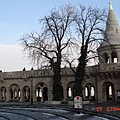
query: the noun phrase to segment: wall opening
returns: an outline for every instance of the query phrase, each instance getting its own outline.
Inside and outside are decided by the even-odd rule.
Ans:
[[[26,85],[23,89],[23,97],[25,102],[29,102],[30,100],[30,88],[27,86]]]
[[[89,98],[89,92],[88,87],[85,87],[85,98]]]
[[[36,98],[38,102],[41,101],[48,101],[48,89],[45,83],[41,82],[37,84],[36,87]]]
[[[1,98],[3,102],[6,98],[6,88],[5,87],[1,87]]]
[[[106,101],[114,101],[115,99],[114,89],[114,85],[110,82],[105,82],[104,84],[103,82],[102,89],[102,98]]]
[[[106,53],[103,54],[104,60],[105,63],[109,63],[110,62],[109,59],[108,54]]]
[[[68,100],[73,100],[74,96],[74,88],[75,82],[73,81],[69,83],[68,82],[67,89],[67,96]]]
[[[112,55],[112,63],[117,63],[118,62],[117,53],[116,52],[112,52],[111,57]]]
[[[10,87],[10,93],[11,97],[10,101],[15,101],[16,102],[20,100],[20,89],[18,85],[16,84],[12,84]]]
[[[71,99],[72,95],[72,88],[68,88],[68,97],[70,97]]]
[[[94,102],[95,98],[95,88],[93,84],[89,83],[87,85],[86,83],[85,90],[85,99],[93,100]]]

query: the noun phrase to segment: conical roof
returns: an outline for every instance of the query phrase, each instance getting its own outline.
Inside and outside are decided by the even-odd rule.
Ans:
[[[111,45],[116,44],[120,44],[120,28],[117,20],[112,7],[112,3],[110,1],[109,5],[109,9],[107,21],[106,26],[105,35],[105,39],[107,42],[104,41],[102,45],[103,46],[104,45],[113,44]]]

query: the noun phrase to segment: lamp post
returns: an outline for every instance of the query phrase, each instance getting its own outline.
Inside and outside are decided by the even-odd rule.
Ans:
[[[31,85],[30,98],[30,102],[32,106],[33,104],[33,76],[30,76]]]

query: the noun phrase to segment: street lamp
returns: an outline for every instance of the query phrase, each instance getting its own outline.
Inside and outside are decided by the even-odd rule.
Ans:
[[[33,76],[30,76],[31,85],[30,98],[30,102],[32,106],[33,104]]]

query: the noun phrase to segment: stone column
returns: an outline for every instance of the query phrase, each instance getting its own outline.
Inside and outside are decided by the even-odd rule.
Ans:
[[[36,99],[36,90],[34,86],[33,87],[33,92],[32,90],[33,98],[33,102],[34,102],[38,101]]]
[[[20,92],[20,102],[24,102],[24,96],[23,89],[21,89]],[[19,94],[19,93],[18,92],[18,94]]]
[[[17,99],[19,102],[19,89],[17,87]]]
[[[42,103],[43,101],[43,87],[41,87],[41,91],[40,91],[42,95],[41,100]]]
[[[49,86],[48,89],[48,101],[52,101],[53,99],[52,87]]]
[[[109,63],[113,63],[112,62],[111,54],[107,56],[109,57],[108,60],[109,58]]]
[[[15,100],[15,93],[14,89],[12,89],[13,95],[13,100]]]
[[[105,90],[106,91],[106,89],[101,87],[99,87],[98,90],[98,101],[105,101],[106,99],[106,92],[103,92]]]
[[[26,98],[29,99],[29,93],[30,95],[29,91],[29,88],[26,88]],[[23,97],[24,99],[24,95],[23,93]]]
[[[88,90],[89,99],[91,99],[91,85],[90,87],[89,85]]]
[[[67,92],[67,86],[64,86],[63,88],[63,92],[64,100],[67,100],[67,94],[68,90]]]
[[[83,87],[83,91],[82,92],[83,96],[83,100],[85,100],[85,87]]]
[[[11,99],[11,91],[10,93],[9,88],[6,88],[6,100],[8,103]]]
[[[117,63],[120,63],[120,56],[118,54],[117,59]]]

